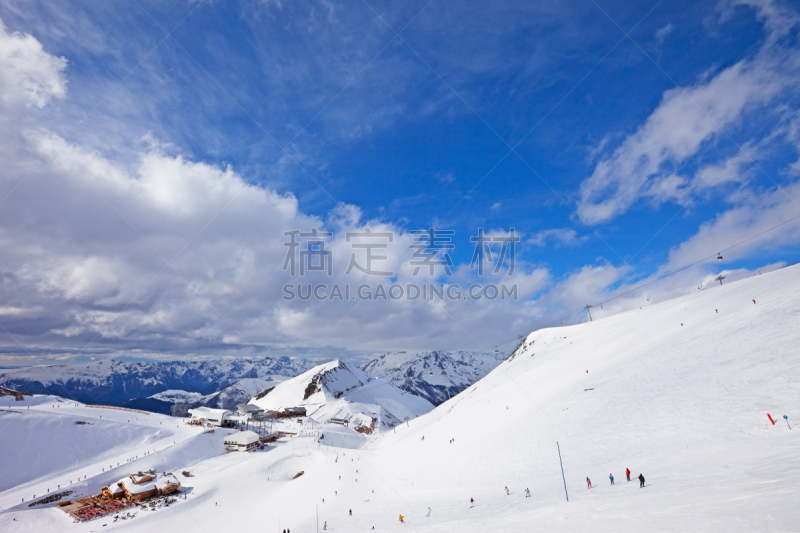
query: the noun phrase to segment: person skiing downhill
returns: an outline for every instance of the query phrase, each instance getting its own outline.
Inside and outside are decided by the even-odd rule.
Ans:
[[[504,487],[505,492],[506,490],[507,495],[511,495],[510,494],[508,487],[506,487],[508,486]]]
[[[350,509],[349,512],[349,516],[352,516],[352,509]]]
[[[611,485],[614,485],[614,479],[613,474],[610,473],[609,476]]]
[[[645,485],[645,480],[644,476],[640,473],[638,477],[638,478],[640,482],[640,488],[643,488]]]
[[[630,476],[631,472],[627,467],[626,469],[626,473],[627,481],[630,481]]]
[[[587,486],[590,490],[592,487],[591,482],[588,476],[586,479],[587,482]]]
[[[530,492],[528,488],[525,489],[526,497],[530,497]]]
[[[401,515],[400,513],[399,518],[400,523],[404,523],[404,518],[402,514]]]
[[[431,513],[431,509],[429,506],[428,511],[426,515],[426,517],[429,517]]]
[[[472,498],[470,498],[470,505],[471,503],[470,507],[473,507],[474,503],[474,499]]]
[[[323,526],[323,530],[327,530],[327,522],[325,521]]]

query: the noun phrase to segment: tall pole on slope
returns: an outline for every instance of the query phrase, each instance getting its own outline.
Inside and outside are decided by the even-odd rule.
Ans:
[[[590,310],[593,306],[588,304],[583,308],[586,309],[588,313],[590,318],[590,323],[592,320],[592,318]]]
[[[562,473],[562,477],[564,484],[566,499],[568,503],[568,498],[568,494],[567,489],[564,472],[563,467],[563,463],[561,457],[560,450],[560,446],[557,441],[558,452],[559,454],[559,459],[561,467]]]
[[[316,529],[317,533],[318,533],[319,529],[318,518],[318,505],[319,504],[315,505],[316,511]]]

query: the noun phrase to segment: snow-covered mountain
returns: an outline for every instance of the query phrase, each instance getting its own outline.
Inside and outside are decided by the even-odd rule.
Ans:
[[[439,405],[451,397],[456,395],[485,376],[500,364],[506,356],[492,352],[442,351],[423,351],[421,352],[390,352],[376,358],[360,368],[369,374],[385,380],[403,390],[426,399],[435,405]]]
[[[144,415],[111,409],[91,409],[50,397],[3,398],[0,409],[0,450],[14,450],[0,455],[0,523],[8,533],[118,530],[127,532],[264,530],[266,501],[274,530],[315,531],[318,522],[331,531],[455,531],[469,533],[530,531],[611,533],[798,531],[800,490],[798,382],[800,374],[800,308],[800,264],[785,269],[595,321],[532,332],[509,358],[465,391],[418,418],[362,440],[358,449],[342,449],[329,445],[329,426],[298,424],[299,436],[280,440],[262,453],[226,453],[222,441],[233,430],[217,429],[212,433],[160,415]],[[30,507],[32,498],[68,488],[72,498],[88,495],[125,475],[147,468],[192,474],[180,480],[188,490],[168,508],[141,509],[136,516],[72,524],[54,502]],[[310,411],[376,394],[378,380],[334,361],[279,384],[256,401],[270,408],[305,404]],[[636,479],[640,472],[647,480],[642,489]],[[625,481],[625,468],[632,470],[631,482]]]
[[[289,378],[285,376],[269,376],[262,378],[245,378],[238,381],[232,385],[216,393],[204,397],[194,404],[217,408],[232,409],[241,404],[246,403],[255,395],[264,390],[274,387]]]
[[[305,407],[308,415],[318,422],[324,422],[334,418],[348,420],[351,427],[369,428],[373,424],[377,427],[392,427],[404,421],[415,418],[432,410],[434,406],[426,400],[403,391],[385,381],[367,374],[360,369],[337,360],[313,368],[297,377],[285,381],[254,396],[249,402],[267,410],[277,410],[289,407]]]
[[[76,365],[52,365],[0,370],[0,385],[13,389],[38,394],[52,394],[86,403],[104,404],[122,406],[134,400],[132,407],[149,408],[139,401],[170,390],[209,396],[219,393],[218,398],[208,398],[209,402],[227,406],[231,402],[242,402],[271,382],[298,375],[312,366],[312,362],[302,359],[264,357],[255,359],[222,359],[214,361],[130,362],[108,360]],[[170,406],[170,401],[165,398],[157,398],[163,405]]]

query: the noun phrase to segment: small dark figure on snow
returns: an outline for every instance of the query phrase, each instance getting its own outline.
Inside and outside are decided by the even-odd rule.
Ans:
[[[631,474],[630,470],[626,468],[626,473],[627,481],[630,481],[630,474]]]
[[[352,509],[349,510],[349,515],[352,516]]]
[[[528,488],[525,489],[526,497],[530,497],[530,492]]]
[[[638,477],[638,478],[640,482],[640,488],[643,488],[645,485],[645,480],[644,476],[640,473]]]
[[[587,486],[590,490],[592,487],[592,485],[590,480],[588,476],[586,479],[587,483]]]
[[[614,485],[614,479],[613,474],[610,473],[609,476],[610,481],[611,485]]]
[[[474,504],[474,499],[472,498],[470,498],[470,500],[471,508]]]

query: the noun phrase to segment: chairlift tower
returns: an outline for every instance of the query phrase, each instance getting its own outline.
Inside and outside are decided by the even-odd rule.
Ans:
[[[588,313],[590,318],[590,322],[593,321],[590,310],[593,306],[588,304],[583,308],[586,309]]]
[[[726,278],[720,274],[716,279],[715,277],[715,281],[719,281],[720,285],[722,285],[722,280]]]

